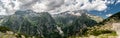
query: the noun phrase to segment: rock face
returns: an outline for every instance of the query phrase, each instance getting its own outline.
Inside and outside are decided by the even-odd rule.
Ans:
[[[55,20],[57,24],[61,24],[65,25],[64,28],[66,25],[70,25],[74,23],[74,21],[78,20],[79,18],[84,20],[85,18],[87,22],[89,19],[96,21],[98,23],[102,21],[103,21],[103,17],[102,19],[101,17],[89,14],[83,10],[77,10],[75,11],[66,11],[59,14],[52,15]],[[81,21],[82,23],[82,20]],[[91,25],[91,24],[90,23],[90,25]],[[92,23],[92,25],[93,25],[93,24]]]
[[[49,38],[56,38],[58,34],[59,37],[59,33],[56,27],[54,19],[53,19],[49,13],[45,12],[40,13],[36,13],[31,10],[27,10],[25,11],[16,11],[14,15],[9,15],[11,16],[4,18],[6,19],[2,22],[2,26],[3,25],[10,28],[15,32],[23,34],[26,34],[32,36],[37,36]]]
[[[120,37],[120,23],[114,23],[112,24],[113,28],[112,29],[116,31],[116,32]]]
[[[79,11],[74,11],[70,12],[72,11],[67,11],[59,14],[53,15],[53,17],[55,20],[58,26],[60,26],[65,34],[68,35],[70,35],[75,34],[75,33],[80,31],[80,29],[84,29],[88,27],[92,26],[98,23],[96,20],[93,20],[95,16],[97,18],[97,16],[96,16],[91,15],[86,12],[82,10],[77,10]],[[99,18],[98,17],[98,19],[99,19]],[[101,18],[100,17],[100,19],[101,19]],[[100,21],[99,20],[99,22],[100,22]]]
[[[104,19],[102,17],[89,14],[86,15],[89,16],[90,19],[94,20],[98,23],[103,21]]]

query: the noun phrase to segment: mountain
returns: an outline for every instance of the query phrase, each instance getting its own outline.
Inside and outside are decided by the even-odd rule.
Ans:
[[[94,20],[98,23],[103,21],[104,19],[102,17],[94,15],[88,14],[86,15],[90,17],[89,18]]]
[[[80,32],[81,35],[82,32],[78,30],[83,30],[87,28],[87,27],[91,27],[103,20],[101,17],[89,14],[86,12],[82,10],[70,11],[63,12],[58,14],[53,14],[55,15],[50,14],[47,12],[42,12],[38,13],[40,12],[35,12],[31,10],[23,10],[25,11],[21,10],[19,10],[15,12],[15,14],[4,17],[1,21],[1,26],[4,26],[9,28],[14,32],[20,34],[32,36],[34,36],[48,38],[55,38],[60,37],[58,38],[62,37],[60,38],[71,36],[69,35],[73,35],[79,32]]]
[[[59,27],[61,27],[61,28],[64,33],[65,35],[66,33],[66,36],[72,35],[78,32],[81,32],[78,30],[82,29],[82,30],[88,27],[94,26],[96,24],[102,21],[104,19],[102,18],[101,17],[89,14],[86,12],[82,10],[77,10],[75,11],[66,11],[59,14],[52,15],[56,22]]]
[[[114,25],[112,24],[116,23],[120,23],[120,12],[119,12],[115,14],[114,14],[111,16],[105,19],[97,25],[100,26],[105,27],[103,26],[110,27],[105,29],[109,29],[113,28]]]
[[[76,10],[74,11],[67,11],[57,14],[52,15],[55,20],[58,24],[62,24],[61,23],[65,25],[68,25],[73,23],[73,21],[77,20],[75,19],[82,17],[80,18],[84,18],[84,16],[91,19],[96,21],[98,23],[102,21],[103,21],[103,17],[102,19],[101,17],[89,14],[85,11],[83,10]]]
[[[55,26],[55,21],[54,20],[49,13],[45,12],[38,13],[31,10],[19,11],[21,10],[17,11],[16,11],[14,15],[11,15],[7,17],[5,17],[2,23],[2,26],[5,26],[13,30],[14,32],[27,35],[32,36],[38,36],[48,38],[54,38],[59,37],[56,35],[59,35],[59,32],[56,25]]]
[[[111,16],[105,19],[101,22],[91,27],[87,27],[87,29],[83,30],[83,33],[88,36],[88,38],[92,35],[96,36],[94,37],[102,38],[100,37],[105,38],[119,38],[120,34],[120,30],[119,32],[120,28],[120,12],[119,12],[115,14],[114,14]]]
[[[108,22],[111,23],[120,22],[120,12],[117,13],[109,17],[102,22],[106,23]]]
[[[103,29],[112,30],[116,32],[116,35],[117,33],[119,37],[120,35],[119,31],[120,29],[120,12],[116,12],[118,13],[114,14],[106,19],[104,20],[102,20],[104,21],[98,24],[99,25],[102,27],[107,27]]]

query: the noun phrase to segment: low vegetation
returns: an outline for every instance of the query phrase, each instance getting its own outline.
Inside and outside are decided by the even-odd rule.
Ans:
[[[0,32],[3,32],[10,31],[10,29],[4,26],[0,26]]]

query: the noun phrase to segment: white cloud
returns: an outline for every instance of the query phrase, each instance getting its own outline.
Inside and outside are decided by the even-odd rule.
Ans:
[[[109,17],[113,15],[114,14],[108,14],[105,16]]]
[[[5,15],[6,13],[5,12],[7,11],[0,6],[0,15]]]
[[[82,9],[89,10],[93,10],[102,11],[106,9],[107,8],[106,3],[105,1],[99,0],[95,0],[94,2],[93,0],[91,4],[90,2],[84,3],[84,5],[80,8]]]
[[[120,0],[118,0],[116,4],[119,3],[120,3]]]
[[[68,11],[81,10],[85,10],[92,11],[90,10],[102,11],[106,10],[108,4],[113,4],[115,0],[92,0],[92,2],[91,2],[88,0],[0,0],[0,7],[1,7],[0,11],[0,15],[5,14],[12,14],[17,10],[23,10],[30,9],[35,11],[38,12],[49,11],[47,12],[57,13],[66,11],[70,10]],[[117,1],[119,2],[120,0]]]
[[[31,9],[36,9],[33,11],[42,12],[40,11],[44,12],[42,11],[48,11],[53,10],[58,7],[60,7],[63,3],[64,5],[64,0],[46,0],[42,1],[40,2],[42,3],[38,2],[32,6],[33,8]]]
[[[37,12],[42,12],[46,10],[47,10],[47,6],[46,6],[43,4],[36,3],[33,7],[32,5],[33,10]]]

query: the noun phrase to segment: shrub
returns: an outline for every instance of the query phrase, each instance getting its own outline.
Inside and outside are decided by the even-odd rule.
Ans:
[[[10,29],[4,26],[0,26],[0,31],[5,33],[6,31],[10,31]]]

